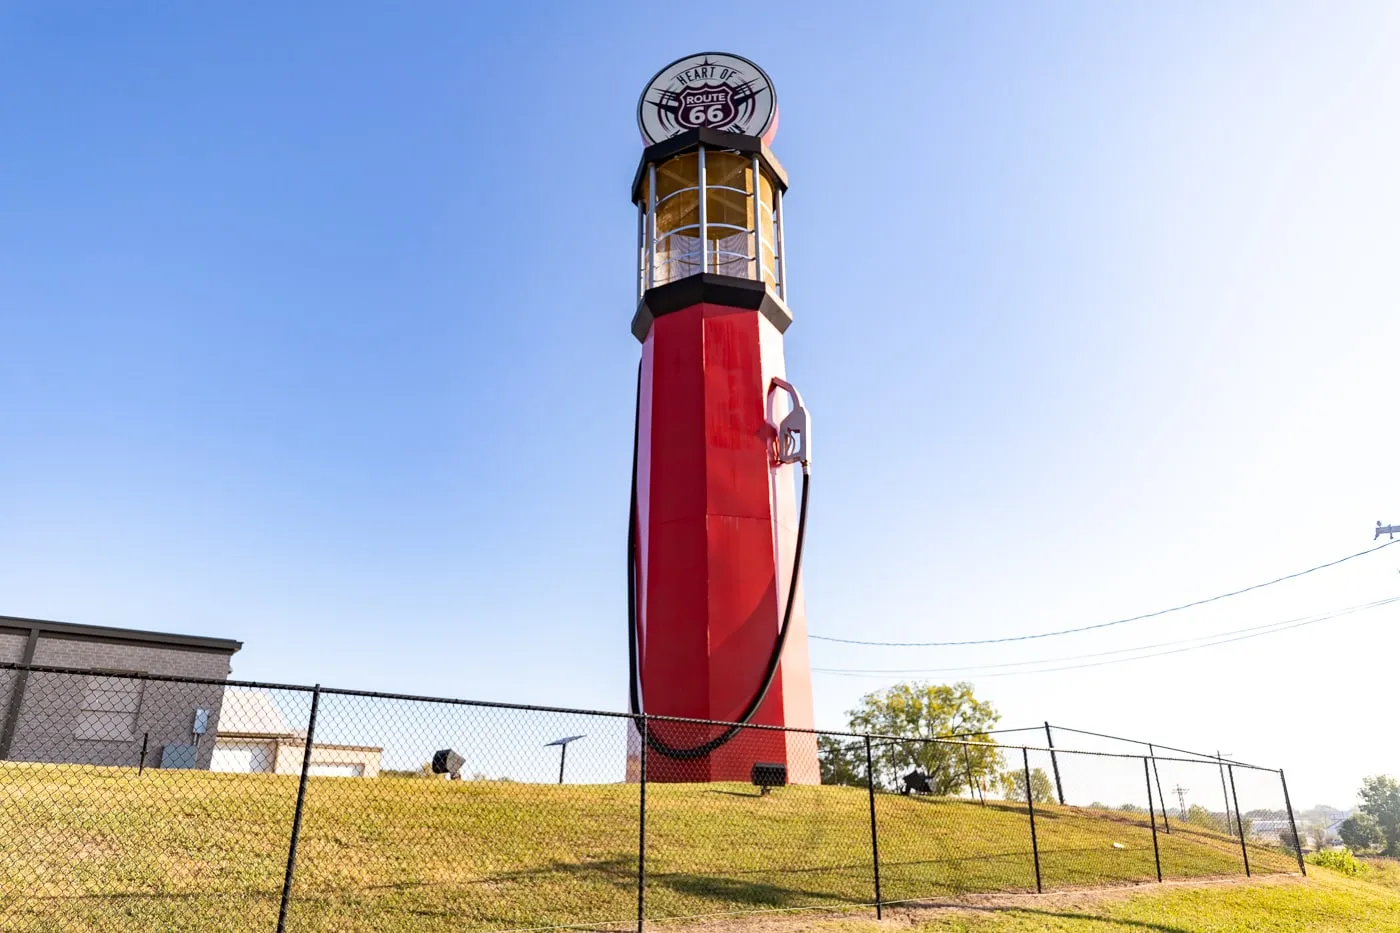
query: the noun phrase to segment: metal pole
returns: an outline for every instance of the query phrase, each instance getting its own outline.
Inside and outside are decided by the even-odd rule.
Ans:
[[[970,798],[975,802],[978,798],[978,789],[974,781],[970,764],[970,754],[966,745],[963,746],[967,776],[969,786]],[[984,807],[986,806],[984,797],[981,802]]]
[[[1233,765],[1228,766],[1230,789],[1235,808],[1243,858],[1247,877],[1251,876],[1245,835],[1240,814],[1237,795],[1235,791],[1235,783],[1233,775]]]
[[[762,242],[761,200],[761,168],[758,155],[754,154],[751,161],[751,166],[753,190],[751,199],[753,215],[754,247],[754,281],[763,282],[762,256],[761,252]]]
[[[775,228],[777,240],[777,264],[778,290],[780,298],[786,301],[786,243],[783,223],[782,194],[781,188],[775,183],[773,187],[776,208],[775,213]]]
[[[637,203],[638,211],[637,233],[638,265],[637,299],[641,300],[646,288],[646,210],[644,202],[639,198]]]
[[[1023,762],[1026,784],[1027,801],[1036,880],[1036,888],[1038,894],[1043,892],[1041,868],[1038,848],[1030,768],[1027,749],[1022,746]]]
[[[148,748],[149,732],[143,732],[143,739],[138,766],[138,777],[143,775],[145,762]]]
[[[1222,793],[1225,798],[1226,804],[1226,823],[1227,833],[1230,829],[1230,795],[1226,785],[1225,765],[1218,749],[1217,750],[1216,757],[1222,785]],[[1238,822],[1238,813],[1236,813],[1237,820]]]
[[[1306,869],[1301,846],[1301,840],[1298,835],[1297,827],[1284,773],[1281,768],[1279,772],[1291,829],[1293,834],[1295,852],[1301,873],[1306,877]]]
[[[561,786],[564,782],[566,752],[568,746],[566,742],[560,746],[561,750],[561,756],[559,778],[558,782]]]
[[[700,239],[701,255],[700,272],[708,272],[708,226],[707,203],[707,178],[705,152],[704,146],[700,146],[697,151],[699,204],[698,209],[698,230]]]
[[[645,716],[641,716],[639,730],[641,738],[639,777],[640,792],[639,805],[638,887],[637,912],[637,933],[643,933],[645,920],[646,843],[646,795],[648,779],[648,750],[649,742],[648,721]]]
[[[1060,770],[1058,764],[1057,755],[1054,748],[1050,725],[1047,720],[1044,725],[1047,739],[1047,746],[1049,746],[1052,765],[1052,769],[1054,774],[1058,799],[1061,806],[1065,805],[1065,797],[1062,786]]]
[[[291,836],[282,892],[277,928],[277,933],[285,933],[291,891],[295,870],[296,859],[300,830],[303,816],[308,774],[312,751],[321,688],[318,683],[313,689],[308,728],[304,744],[303,758],[294,813]]]
[[[880,864],[878,848],[878,838],[874,789],[873,757],[870,738],[867,734],[864,738],[867,763],[867,782],[869,802],[873,868],[875,891],[875,903],[878,919],[882,919],[882,900],[880,874]]]
[[[1149,808],[1149,815],[1151,823],[1154,858],[1156,869],[1157,880],[1160,884],[1163,879],[1159,846],[1155,816],[1153,808],[1152,779],[1147,757],[1143,761]]]
[[[1164,831],[1168,834],[1171,833],[1165,800],[1161,786],[1160,777],[1155,756],[1155,748],[1149,743],[1149,752],[1152,757],[1152,766],[1153,774],[1156,785],[1158,802],[1161,804],[1164,827]]]
[[[649,289],[655,285],[655,258],[657,235],[656,208],[657,200],[657,178],[656,167],[654,163],[649,163],[648,168],[648,232],[646,251],[646,287]]]

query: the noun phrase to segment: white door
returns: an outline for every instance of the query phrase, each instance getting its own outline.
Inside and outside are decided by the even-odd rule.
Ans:
[[[217,772],[246,773],[270,773],[273,769],[273,747],[271,743],[252,741],[231,741],[217,740],[211,759],[210,770]]]
[[[315,776],[361,777],[363,773],[363,764],[337,763],[311,763],[307,770],[308,775]]]

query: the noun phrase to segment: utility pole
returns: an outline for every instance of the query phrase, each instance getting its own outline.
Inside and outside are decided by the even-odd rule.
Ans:
[[[1387,534],[1392,540],[1396,534],[1400,534],[1400,526],[1394,525],[1384,525],[1378,520],[1376,524],[1376,528],[1374,540],[1378,539],[1383,534]]]
[[[1172,789],[1178,796],[1180,815],[1183,820],[1186,818],[1187,813],[1185,801],[1185,796],[1189,789],[1182,787],[1179,783]]]

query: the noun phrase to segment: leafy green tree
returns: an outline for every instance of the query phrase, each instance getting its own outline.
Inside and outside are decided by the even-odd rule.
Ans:
[[[916,768],[929,775],[930,787],[936,795],[945,796],[966,791],[969,773],[975,782],[995,781],[1000,770],[1000,755],[985,733],[995,726],[1001,716],[991,704],[975,698],[971,684],[963,682],[945,686],[911,681],[863,696],[859,708],[848,712],[852,732],[925,739],[955,734],[975,736],[967,741],[988,743],[986,748],[960,744],[875,739],[873,751],[877,783],[891,790],[899,785],[902,775]]]
[[[1375,818],[1368,813],[1360,812],[1344,820],[1339,827],[1338,834],[1346,847],[1354,851],[1370,851],[1380,846],[1384,838],[1379,824]]]
[[[1229,815],[1211,811],[1205,807],[1198,804],[1192,804],[1186,812],[1177,818],[1184,822],[1219,831],[1235,832],[1234,820]]]
[[[1361,802],[1360,810],[1374,818],[1384,842],[1384,854],[1391,857],[1400,856],[1400,782],[1386,774],[1364,778],[1359,794]]]
[[[1026,778],[1024,769],[1011,769],[1000,776],[1003,797],[1008,800],[1017,801],[1026,801]],[[1047,774],[1042,769],[1036,768],[1031,771],[1030,783],[1033,802],[1038,803],[1054,802],[1056,798],[1054,786]]]
[[[866,765],[864,755],[864,744],[858,740],[819,734],[817,751],[822,785],[866,786]]]

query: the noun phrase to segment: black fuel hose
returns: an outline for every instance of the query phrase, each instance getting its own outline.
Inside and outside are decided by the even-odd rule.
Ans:
[[[704,757],[733,739],[758,711],[771,687],[779,666],[789,629],[799,581],[804,545],[810,484],[810,470],[806,462],[802,466],[803,480],[793,564],[787,598],[781,626],[761,685],[737,721],[718,736],[696,746],[679,748],[668,745],[650,729],[643,730],[649,747],[663,756],[678,760],[690,760]],[[637,601],[638,487],[638,456],[640,425],[641,370],[639,365],[636,406],[634,418],[634,437],[628,536],[627,581],[630,678],[630,708],[633,715],[644,715],[638,655]]]

